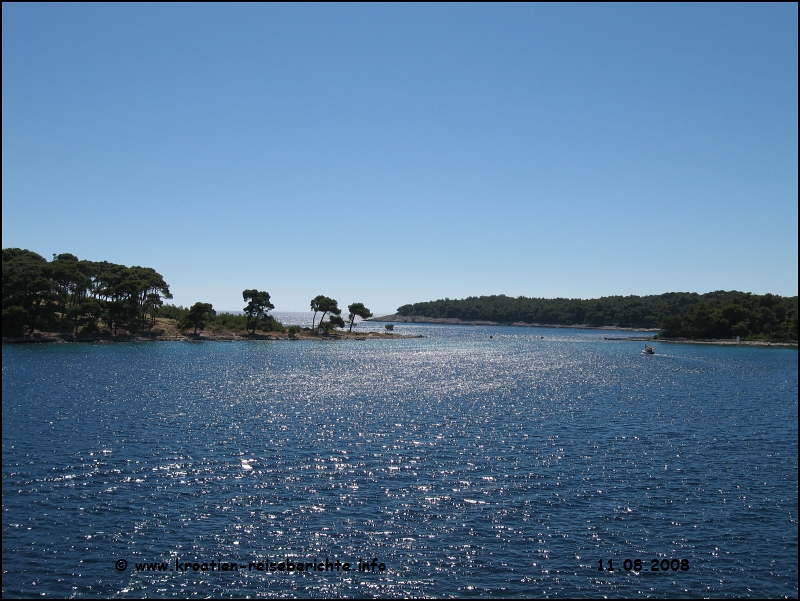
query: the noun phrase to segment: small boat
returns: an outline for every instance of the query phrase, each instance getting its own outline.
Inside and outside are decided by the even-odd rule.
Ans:
[[[654,349],[652,346],[646,345],[642,351],[643,355],[644,354],[654,355]]]

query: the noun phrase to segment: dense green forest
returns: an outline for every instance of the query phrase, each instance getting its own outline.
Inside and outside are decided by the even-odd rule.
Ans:
[[[705,294],[687,293],[671,293],[647,296],[615,296],[589,300],[575,299],[543,299],[520,297],[514,298],[503,295],[475,297],[459,300],[446,299],[405,305],[398,308],[397,313],[403,316],[421,316],[433,318],[454,318],[469,321],[519,322],[533,324],[608,326],[643,328],[662,328],[661,337],[712,338],[732,338],[739,335],[744,339],[765,338],[776,340],[798,340],[798,297],[783,297],[770,294],[757,295],[735,291],[717,291]]]
[[[104,327],[115,336],[119,333],[141,333],[152,329],[158,317],[175,318],[183,328],[210,326],[214,329],[284,331],[284,327],[266,312],[271,306],[268,293],[253,290],[244,291],[245,300],[251,300],[244,315],[216,314],[210,304],[199,303],[191,309],[164,305],[164,300],[172,298],[169,287],[161,275],[152,268],[82,260],[71,254],[54,255],[52,262],[29,250],[11,248],[2,250],[2,270],[3,336],[17,336],[35,331],[95,334]],[[248,294],[257,298],[252,300]]]

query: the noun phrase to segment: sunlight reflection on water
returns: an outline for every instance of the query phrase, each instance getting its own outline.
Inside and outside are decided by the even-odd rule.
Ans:
[[[524,596],[528,595],[623,596],[797,596],[797,351],[657,345],[655,357],[642,356],[637,343],[605,342],[601,331],[397,324],[395,332],[426,336],[388,340],[20,346],[3,348],[3,593],[8,595],[115,596],[261,595],[270,596]],[[386,573],[176,573],[116,572],[113,561],[239,560],[286,558],[377,558],[387,566]],[[618,570],[626,558],[644,560],[647,572],[597,573],[597,561],[612,559]],[[654,559],[689,559],[689,571],[648,572]]]

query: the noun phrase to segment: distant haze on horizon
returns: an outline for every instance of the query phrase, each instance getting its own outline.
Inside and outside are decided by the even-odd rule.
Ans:
[[[727,290],[795,296],[798,288],[798,85],[797,4],[573,5],[407,5],[7,4],[3,4],[3,248],[26,248],[50,259],[53,253],[71,253],[85,259],[151,267],[163,275],[179,305],[210,301],[218,310],[241,311],[243,289],[268,290],[277,312],[308,311],[311,298],[321,294],[337,299],[341,308],[359,301],[381,316],[406,303],[487,295],[578,298]]]

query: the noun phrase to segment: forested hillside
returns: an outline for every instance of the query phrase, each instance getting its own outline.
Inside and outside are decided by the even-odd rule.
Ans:
[[[521,297],[514,298],[503,295],[475,297],[459,300],[446,299],[405,305],[398,308],[397,313],[403,316],[421,316],[433,318],[453,318],[469,321],[520,322],[530,324],[609,326],[643,328],[662,328],[661,335],[665,337],[709,338],[761,338],[798,340],[798,297],[783,297],[770,294],[757,295],[735,291],[717,291],[704,294],[676,292],[647,296],[617,296],[586,300],[578,299],[544,299]]]

